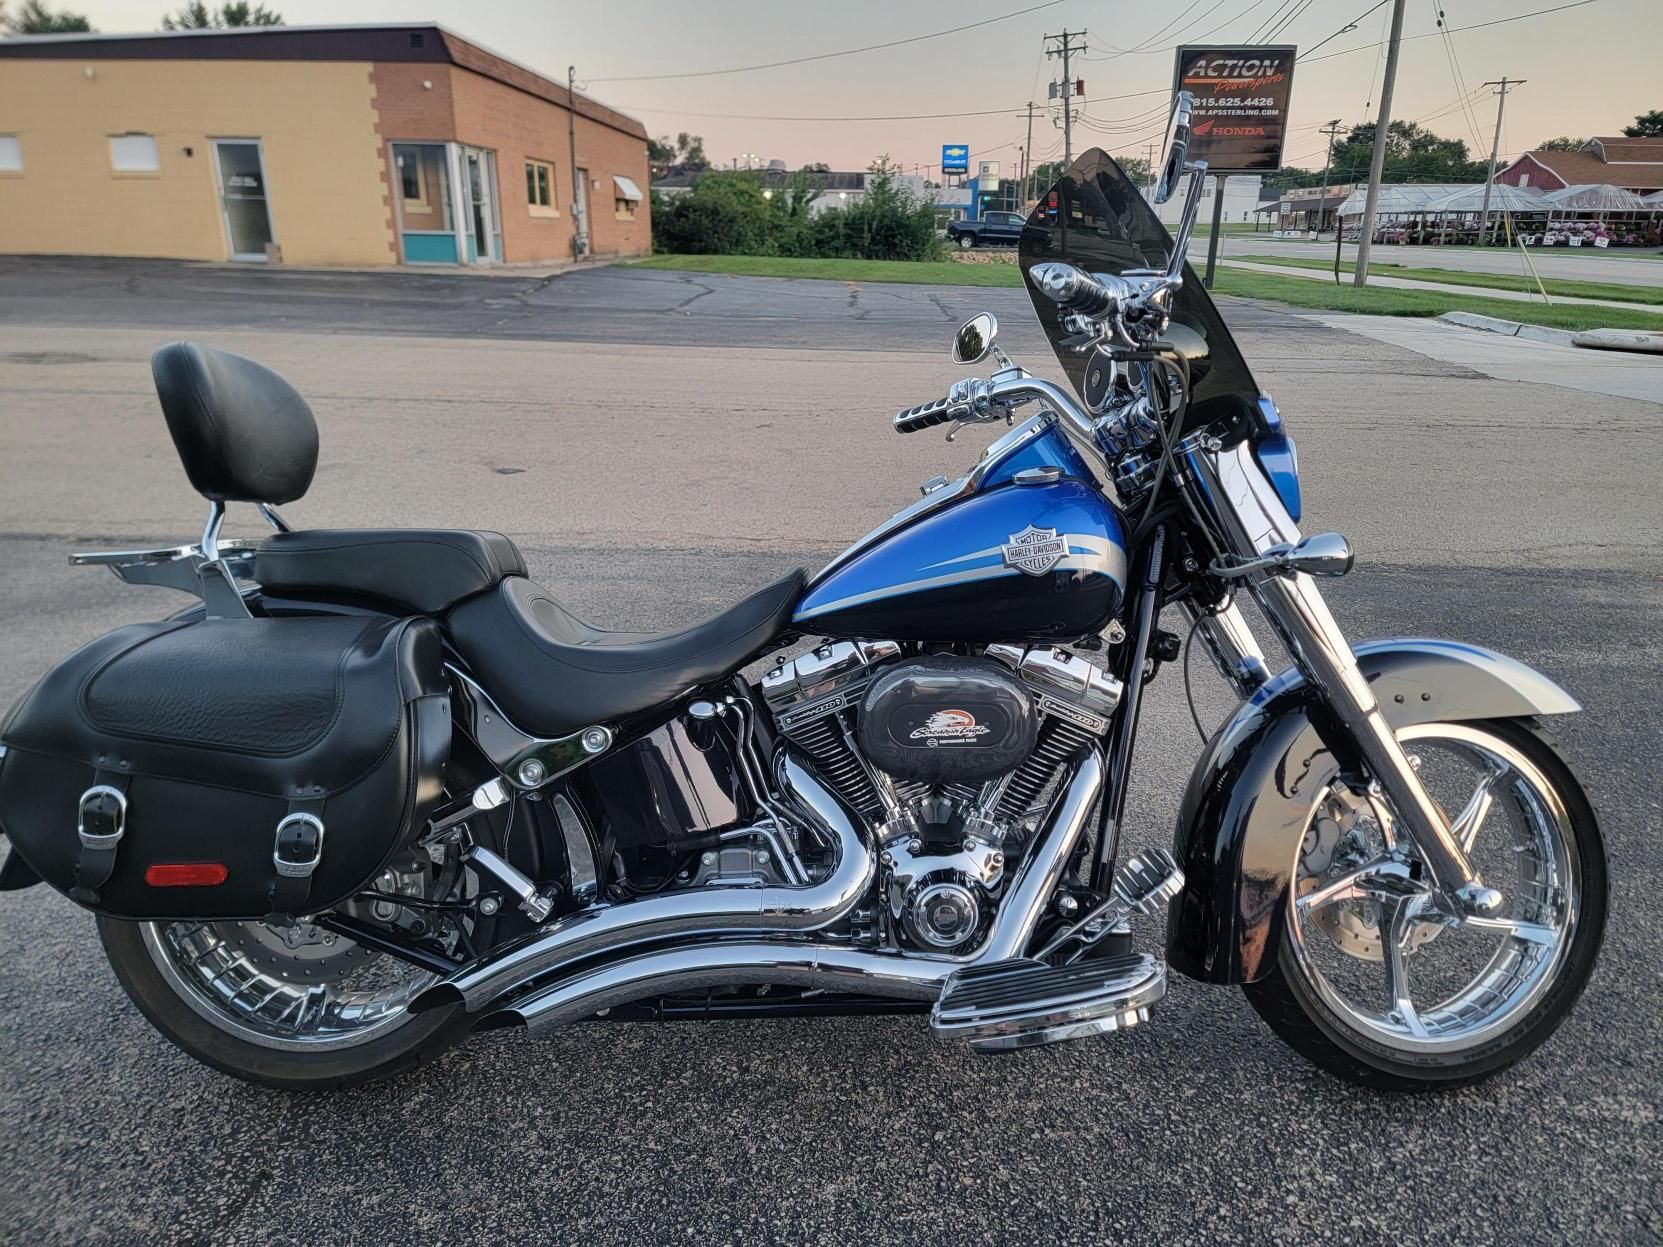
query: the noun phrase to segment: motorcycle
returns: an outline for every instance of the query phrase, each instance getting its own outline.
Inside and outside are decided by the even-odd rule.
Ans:
[[[1154,201],[1186,194],[1175,240],[1113,159],[1095,150],[1078,160],[1028,215],[1019,253],[1028,293],[1070,385],[1033,375],[1007,357],[988,314],[959,328],[952,358],[994,369],[894,418],[896,431],[1006,424],[962,477],[930,481],[919,499],[810,577],[798,570],[707,622],[664,637],[608,633],[581,622],[535,581],[503,535],[436,530],[292,530],[276,508],[304,494],[319,455],[315,422],[299,393],[251,360],[179,342],[152,361],[162,407],[189,479],[211,504],[201,542],[173,549],[72,555],[136,583],[183,587],[200,599],[179,615],[101,637],[51,670],[0,726],[0,822],[11,841],[0,890],[47,882],[95,912],[103,947],[124,989],[157,1030],[195,1058],[237,1077],[297,1090],[346,1085],[403,1071],[483,1028],[548,1031],[576,1021],[920,1012],[938,1037],[993,1053],[1114,1032],[1147,1021],[1175,971],[1206,984],[1238,985],[1274,1033],[1322,1069],[1365,1086],[1415,1092],[1479,1081],[1531,1053],[1565,1019],[1592,972],[1606,916],[1606,862],[1593,806],[1541,721],[1580,706],[1542,673],[1476,645],[1417,638],[1348,644],[1317,586],[1354,562],[1343,536],[1304,534],[1295,444],[1185,260],[1206,168],[1188,160],[1190,100],[1179,95]],[[1241,704],[1208,741],[1185,790],[1171,848],[1121,853],[1139,711],[1152,680],[1198,637]],[[220,539],[227,504],[253,503],[275,531],[259,543]],[[1251,600],[1293,662],[1273,674],[1242,606]],[[1139,950],[1134,925],[1165,912],[1164,951]],[[1187,639],[1161,626],[1169,606],[1188,620]]]

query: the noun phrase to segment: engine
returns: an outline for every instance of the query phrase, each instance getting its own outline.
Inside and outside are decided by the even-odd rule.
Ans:
[[[822,645],[766,672],[760,684],[778,729],[813,760],[821,776],[876,829],[883,870],[882,925],[889,941],[940,953],[960,950],[977,943],[997,905],[1012,862],[1019,858],[1065,765],[1105,731],[1123,691],[1118,680],[1083,657],[1053,646],[991,645],[978,655],[939,654],[906,657],[897,642],[838,642]]]

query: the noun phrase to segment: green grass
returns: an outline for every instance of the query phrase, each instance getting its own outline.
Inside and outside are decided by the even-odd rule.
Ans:
[[[1615,328],[1663,329],[1663,315],[1612,308],[1515,302],[1442,292],[1373,287],[1362,290],[1298,277],[1272,275],[1222,266],[1217,270],[1216,293],[1281,302],[1299,307],[1379,315],[1427,317],[1458,310],[1564,329]],[[893,282],[984,287],[1019,287],[1023,281],[1016,265],[728,256],[662,256],[633,262],[640,267],[745,276],[812,278],[850,282]]]
[[[1421,279],[1465,286],[1535,293],[1536,283],[1526,275],[1479,273],[1438,268],[1425,268],[1371,260],[1370,271],[1407,279]],[[1543,284],[1550,296],[1610,299],[1642,304],[1663,306],[1663,288],[1614,284],[1543,276]],[[1325,259],[1249,254],[1222,258],[1332,272],[1332,259]],[[1349,281],[1352,264],[1344,261],[1341,271],[1343,280]]]
[[[1380,287],[1357,289],[1347,282],[1340,286],[1304,278],[1287,277],[1221,266],[1216,273],[1214,293],[1281,302],[1300,307],[1376,315],[1419,317],[1437,316],[1449,311],[1465,311],[1507,320],[1565,329],[1620,328],[1663,330],[1663,314],[1596,306],[1525,303],[1443,292]]]
[[[1014,288],[1023,285],[1021,271],[1015,264],[895,261],[708,255],[659,255],[634,263],[638,267],[730,275],[819,279],[851,282],[923,284]]]

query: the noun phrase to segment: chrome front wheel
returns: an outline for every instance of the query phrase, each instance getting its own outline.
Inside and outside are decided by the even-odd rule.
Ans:
[[[1415,725],[1399,738],[1487,884],[1501,890],[1507,902],[1499,915],[1477,919],[1454,911],[1430,888],[1428,872],[1378,796],[1335,787],[1319,802],[1298,851],[1282,944],[1273,973],[1247,989],[1254,1006],[1284,1039],[1320,1065],[1355,1081],[1395,1089],[1421,1089],[1475,1081],[1511,1064],[1539,1045],[1563,1019],[1586,983],[1601,941],[1606,905],[1606,869],[1597,821],[1573,771],[1535,724],[1510,722]]]

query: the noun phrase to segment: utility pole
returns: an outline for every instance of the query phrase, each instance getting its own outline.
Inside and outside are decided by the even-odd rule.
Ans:
[[[1056,49],[1047,47],[1045,54],[1048,58],[1058,56],[1062,58],[1063,79],[1061,93],[1063,108],[1064,151],[1064,167],[1072,166],[1072,147],[1071,140],[1074,82],[1070,68],[1070,57],[1072,52],[1084,50],[1084,44],[1071,42],[1076,39],[1083,40],[1088,31],[1068,32],[1065,27],[1064,31],[1058,36],[1044,35],[1044,41],[1048,44],[1055,39],[1059,45]]]
[[[1501,80],[1488,82],[1480,85],[1498,87],[1498,111],[1481,211],[1480,239],[1487,242],[1489,234],[1489,208],[1492,190],[1497,170],[1500,137],[1506,96],[1509,88],[1521,85],[1528,80],[1509,80],[1505,75]]]
[[[1152,192],[1158,178],[1158,173],[1154,167],[1157,151],[1157,143],[1153,139],[1146,144],[1146,182],[1148,189],[1148,197],[1152,203],[1153,196]]]
[[[1318,132],[1328,135],[1328,145],[1321,193],[1317,207],[1316,236],[1320,238],[1325,209],[1326,192],[1328,188],[1334,142],[1335,137],[1342,125],[1340,119],[1334,119]]]
[[[1395,80],[1399,57],[1406,0],[1394,0],[1389,38],[1388,53],[1377,116],[1370,171],[1354,276],[1354,286],[1361,288],[1367,285],[1368,264],[1388,137]]]
[[[1022,183],[1022,198],[1024,207],[1030,197],[1029,175],[1031,166],[1032,138],[1032,129],[1034,110],[1034,104],[1030,101],[1027,105],[1027,140],[1023,152]]]
[[[579,259],[588,253],[586,197],[578,169],[575,142],[575,115],[576,107],[575,84],[575,66],[568,66],[568,130],[570,159],[572,171],[572,203],[571,208],[574,230],[574,253]]]

